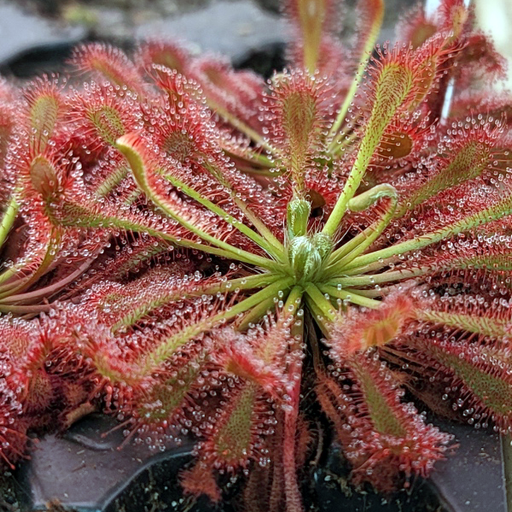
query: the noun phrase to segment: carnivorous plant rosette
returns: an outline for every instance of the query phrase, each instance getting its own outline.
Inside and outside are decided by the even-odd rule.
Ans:
[[[57,77],[44,77],[22,88],[2,83],[0,109],[1,216],[0,329],[0,456],[8,466],[27,454],[27,433],[67,427],[91,410],[115,414],[127,437],[159,449],[190,434],[197,440],[195,463],[180,474],[185,492],[221,501],[227,475],[245,487],[238,499],[246,511],[301,511],[302,466],[322,447],[321,436],[330,428],[351,465],[353,481],[388,493],[418,474],[427,477],[452,440],[426,421],[419,404],[471,424],[509,433],[512,419],[511,354],[512,187],[510,177],[510,97],[486,89],[503,71],[502,60],[484,36],[473,29],[473,16],[461,0],[445,0],[431,18],[418,6],[398,26],[399,44],[374,48],[384,12],[381,0],[360,1],[358,36],[349,47],[337,40],[339,6],[331,0],[287,0],[284,7],[295,32],[288,50],[289,67],[267,81],[249,71],[235,71],[222,57],[192,55],[181,45],[163,42],[144,43],[132,58],[109,46],[94,43],[76,49],[71,63],[88,80],[79,87]]]

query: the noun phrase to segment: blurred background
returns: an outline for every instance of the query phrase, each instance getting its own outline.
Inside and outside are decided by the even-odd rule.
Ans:
[[[278,68],[282,66],[280,51],[287,36],[286,22],[278,18],[279,0],[0,0],[0,73],[11,77],[26,78],[45,72],[60,71],[73,46],[82,41],[93,40],[107,40],[128,49],[138,40],[151,37],[177,38],[189,41],[196,51],[209,50],[226,54],[239,66],[251,60],[257,68],[258,59]],[[498,49],[512,62],[512,0],[472,0],[475,4],[478,21],[483,30],[492,34]],[[394,26],[398,18],[418,2],[414,0],[386,0],[386,16],[380,42],[394,40]],[[343,35],[349,38],[355,25],[354,8],[356,0],[346,0]],[[440,0],[425,0],[430,9]],[[512,87],[512,72],[509,81],[501,86]]]
[[[475,0],[476,15],[479,25],[485,32],[492,35],[497,50],[507,58],[509,65],[508,80],[502,86],[512,90],[512,0]]]

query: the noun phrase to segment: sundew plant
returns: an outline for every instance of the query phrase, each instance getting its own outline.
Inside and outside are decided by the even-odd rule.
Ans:
[[[116,416],[128,442],[143,442],[158,450],[191,436],[196,441],[194,462],[179,474],[184,492],[219,502],[226,496],[226,484],[239,486],[236,499],[242,511],[301,512],[305,464],[332,438],[342,446],[354,484],[389,493],[419,476],[426,477],[452,444],[452,438],[427,422],[424,410],[508,434],[512,424],[512,282],[511,98],[489,88],[503,73],[503,62],[484,35],[474,30],[473,16],[461,0],[443,0],[436,13],[428,17],[420,6],[407,13],[397,29],[399,44],[375,47],[384,11],[382,0],[363,0],[358,7],[357,35],[349,45],[338,41],[339,7],[333,0],[286,0],[282,7],[294,30],[287,52],[288,67],[267,81],[250,71],[234,71],[227,60],[216,56],[192,56],[183,45],[159,41],[143,44],[130,59],[118,49],[96,43],[77,48],[70,64],[81,78],[43,77],[22,88],[3,82],[0,89],[0,460],[8,468],[30,454],[29,434],[66,428],[93,410]]]

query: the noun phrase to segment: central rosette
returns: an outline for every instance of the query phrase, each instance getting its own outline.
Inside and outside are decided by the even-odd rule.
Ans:
[[[306,234],[311,208],[309,202],[303,199],[293,199],[288,206],[287,219],[289,240],[287,248],[289,263],[297,283],[305,284],[317,281],[321,275],[324,263],[332,252],[333,244],[331,237],[325,233],[319,232],[311,234]]]
[[[317,281],[321,275],[324,263],[332,251],[333,244],[330,236],[323,233],[316,233],[309,236],[299,236],[292,239],[289,245],[288,252],[290,264],[297,283],[304,284]]]

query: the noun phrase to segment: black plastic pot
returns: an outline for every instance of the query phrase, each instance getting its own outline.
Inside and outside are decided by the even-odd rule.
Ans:
[[[151,453],[146,446],[131,442],[119,450],[124,439],[121,430],[112,430],[116,425],[115,420],[99,415],[92,415],[76,424],[62,436],[47,435],[36,444],[31,460],[23,464],[10,480],[9,490],[4,490],[4,498],[18,504],[20,512],[40,511],[49,509],[82,512],[214,512],[232,512],[229,504],[217,508],[204,499],[194,502],[182,495],[178,480],[178,473],[191,459],[192,443],[169,447],[167,451],[157,454]],[[349,470],[336,443],[329,448],[325,464],[311,469],[309,489],[304,496],[312,511],[325,512],[478,512],[486,510],[494,512],[507,512],[504,483],[504,466],[502,460],[499,435],[462,425],[442,424],[442,428],[453,433],[460,445],[447,461],[439,463],[430,480],[414,480],[410,489],[401,491],[390,497],[384,497],[372,491],[358,492],[349,484]]]

